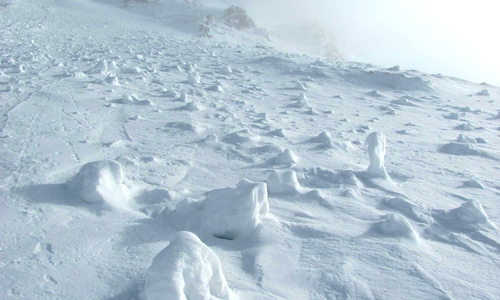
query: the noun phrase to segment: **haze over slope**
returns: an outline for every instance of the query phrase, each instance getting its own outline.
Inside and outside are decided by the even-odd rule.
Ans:
[[[436,1],[429,0],[419,1],[378,0],[371,1],[353,0],[312,0],[308,1],[294,0],[278,0],[274,1],[256,0],[227,0],[226,3],[236,3],[246,8],[259,24],[272,30],[276,25],[294,27],[298,24],[314,21],[333,34],[339,48],[348,59],[378,64],[387,67],[398,64],[405,68],[453,76],[480,83],[485,81],[500,86],[500,76],[497,72],[500,68],[500,43],[497,38],[500,21],[498,17],[500,5],[497,1],[483,0],[473,2],[448,0]]]

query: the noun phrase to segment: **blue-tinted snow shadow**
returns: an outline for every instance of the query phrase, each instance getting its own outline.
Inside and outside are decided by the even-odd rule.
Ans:
[[[27,200],[34,203],[45,203],[58,205],[71,206],[75,207],[85,205],[80,200],[76,194],[69,189],[68,189],[66,184],[35,184],[21,187],[14,189],[14,193],[23,196]]]

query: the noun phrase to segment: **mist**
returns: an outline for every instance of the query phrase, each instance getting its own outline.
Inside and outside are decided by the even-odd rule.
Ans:
[[[277,26],[296,25],[301,23],[314,21],[319,23],[334,34],[337,46],[348,60],[365,62],[387,67],[398,65],[405,69],[415,69],[433,74],[440,73],[444,75],[457,77],[477,83],[486,82],[500,86],[500,43],[499,39],[500,21],[499,15],[500,5],[497,1],[478,0],[473,2],[442,0],[437,1],[429,0],[410,1],[404,0],[307,0],[228,0],[228,2],[244,7],[259,26],[271,29]]]

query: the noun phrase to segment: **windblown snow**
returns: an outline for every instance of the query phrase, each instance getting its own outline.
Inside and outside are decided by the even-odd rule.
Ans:
[[[499,299],[500,291],[500,106],[500,88],[485,83],[477,84],[442,75],[306,56],[273,45],[273,35],[258,27],[242,9],[208,1],[158,0],[154,1],[90,0],[0,0],[0,276],[0,299],[97,299],[101,300],[294,299]]]

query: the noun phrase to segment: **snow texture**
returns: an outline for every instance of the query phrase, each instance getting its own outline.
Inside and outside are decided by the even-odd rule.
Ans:
[[[202,219],[201,228],[214,236],[227,239],[233,239],[246,236],[252,233],[267,216],[269,212],[269,208],[267,186],[265,183],[256,183],[246,180],[242,180],[237,184],[236,188],[229,188],[213,190],[209,193],[206,199],[200,204],[200,214]]]
[[[181,232],[177,233],[168,246],[158,253],[154,258],[147,272],[144,293],[147,300],[184,300],[189,299],[196,300],[219,299],[229,300],[236,299],[231,293],[224,276],[222,272],[221,264],[216,254],[208,247],[194,234],[190,232]]]
[[[381,177],[386,179],[390,177],[389,176],[384,165],[385,161],[386,149],[386,139],[384,134],[380,132],[373,132],[366,138],[365,142],[365,146],[370,158],[370,164],[366,172],[371,175],[377,177]]]
[[[82,199],[85,203],[92,204],[106,204],[112,207],[121,208],[125,207],[127,203],[127,190],[123,183],[124,177],[121,164],[115,161],[106,160],[88,163],[81,167],[79,171],[68,183],[68,188]]]

